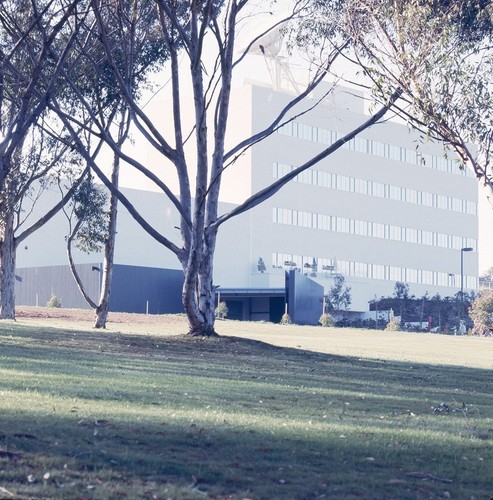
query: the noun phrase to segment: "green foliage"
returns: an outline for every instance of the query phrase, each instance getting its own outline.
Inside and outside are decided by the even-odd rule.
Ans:
[[[388,323],[387,324],[385,328],[386,331],[399,331],[401,330],[400,325],[400,320],[396,317],[392,317]]]
[[[48,302],[47,303],[47,307],[54,308],[61,308],[62,306],[61,299],[55,295],[52,295]]]
[[[480,280],[487,282],[493,282],[493,267],[491,267],[483,273],[480,277]]]
[[[424,138],[440,141],[457,154],[459,167],[473,169],[478,179],[493,191],[493,172],[491,168],[491,158],[493,154],[491,110],[493,106],[491,83],[493,76],[493,63],[490,40],[492,31],[491,2],[487,0],[413,0],[368,2],[353,0],[348,3],[341,29],[345,32],[356,55],[355,59],[372,86],[376,102],[385,101],[398,90],[406,104],[404,113],[400,101],[396,110],[411,126],[421,132]]]
[[[401,282],[400,283],[399,281],[395,283],[394,288],[394,294],[395,298],[404,300],[410,298],[409,290],[409,286],[407,283]]]
[[[472,334],[481,336],[486,335],[491,335],[493,327],[493,290],[483,290],[478,295],[469,308],[469,315],[473,322]]]
[[[227,306],[226,302],[223,301],[219,302],[219,303],[215,309],[215,317],[220,319],[224,319],[227,317],[229,310]]]
[[[411,294],[408,285],[401,282],[397,282],[394,288],[394,292],[393,296],[383,297],[371,303],[370,310],[385,311],[392,311],[401,318],[401,325],[405,323],[412,322],[422,323],[428,321],[431,317],[431,326],[434,331],[449,333],[458,328],[461,320],[465,320],[467,326],[471,326],[472,324],[467,316],[467,311],[471,303],[474,298],[474,294],[464,293],[462,298],[460,292],[451,297],[441,297],[438,293],[431,297],[425,294],[423,297],[417,297]]]
[[[71,204],[74,218],[76,219],[75,234],[73,238],[74,246],[85,253],[98,252],[104,244],[107,234],[107,226],[108,214],[105,208],[107,197],[104,191],[94,183],[92,178],[89,175],[81,184],[74,194]]]
[[[347,311],[351,303],[351,287],[345,286],[345,280],[344,276],[340,274],[336,274],[334,277],[334,285],[330,289],[327,298],[326,306],[329,311]]]
[[[292,323],[292,321],[290,316],[288,313],[284,313],[282,317],[281,318],[280,324],[283,325],[291,325]]]
[[[266,270],[266,266],[262,258],[260,256],[257,263],[257,268],[260,273],[264,273]]]
[[[328,313],[323,313],[325,314],[322,314],[319,320],[319,324],[320,323],[322,327],[333,327],[335,326],[335,322],[332,316]]]

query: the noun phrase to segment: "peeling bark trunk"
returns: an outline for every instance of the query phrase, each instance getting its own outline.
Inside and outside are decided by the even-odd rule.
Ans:
[[[213,265],[214,253],[216,242],[216,232],[206,234],[200,249],[191,260],[190,265],[185,267],[185,278],[183,288],[183,303],[189,323],[189,334],[193,336],[216,336],[218,335],[214,328],[215,322],[215,289],[213,283]]]
[[[2,238],[0,244],[0,262],[1,266],[0,275],[0,319],[8,319],[15,320],[15,277],[16,255],[16,244],[14,234],[14,219],[12,214],[6,214],[5,218],[2,224]]]
[[[117,222],[117,213],[118,199],[112,192],[110,199],[110,205],[108,229],[108,237],[105,243],[104,254],[102,282],[99,303],[95,311],[96,313],[94,328],[101,329],[105,329],[108,316],[112,281]],[[118,189],[119,177],[119,158],[115,157],[114,167],[112,174],[112,184]]]
[[[216,235],[210,235],[206,234],[204,245],[204,254],[201,267],[198,278],[198,288],[200,292],[199,297],[199,309],[201,310],[204,320],[204,335],[210,336],[217,335],[214,328],[215,322],[215,295],[213,283],[213,265],[215,249]]]

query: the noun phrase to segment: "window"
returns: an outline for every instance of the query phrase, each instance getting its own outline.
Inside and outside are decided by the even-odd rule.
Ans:
[[[406,200],[410,203],[416,204],[418,201],[418,193],[416,190],[412,189],[407,189],[406,192]]]
[[[390,278],[391,281],[405,281],[405,278],[402,277],[402,268],[399,267],[389,266],[389,270]]]
[[[426,245],[432,245],[433,243],[433,233],[430,231],[423,230],[422,232],[421,230],[421,244]]]
[[[299,182],[306,184],[312,184],[312,171],[308,169],[308,170],[305,171],[297,175],[296,180]]]
[[[418,243],[418,230],[413,228],[406,228],[406,241],[410,243]]]
[[[389,238],[393,240],[400,241],[402,241],[402,228],[398,226],[394,226],[392,224],[389,228]]]
[[[434,284],[433,281],[433,272],[431,271],[427,271],[423,270],[422,272],[421,270],[421,281],[423,284],[427,284],[431,285]]]
[[[298,225],[304,227],[311,228],[313,227],[312,214],[313,213],[299,211],[301,212],[298,212]]]
[[[416,269],[408,269],[410,268],[406,269],[406,280],[407,282],[416,283],[418,282],[418,273]]]
[[[385,279],[385,269],[384,265],[374,264],[372,266],[372,278],[375,279]]]
[[[440,247],[447,248],[448,246],[448,237],[447,235],[442,233],[438,233],[437,236],[437,245]]]
[[[422,195],[422,204],[425,206],[432,207],[433,205],[433,198],[432,194],[427,192],[423,192]]]
[[[455,198],[453,198],[452,201],[452,209],[453,211],[462,212],[462,200]]]
[[[349,218],[337,217],[336,220],[336,227],[338,232],[349,233],[350,229]]]
[[[385,236],[385,228],[384,224],[374,222],[373,224],[372,222],[372,236],[378,238],[384,238]]]
[[[382,198],[385,197],[385,185],[382,183],[377,182],[373,182],[372,185],[372,192],[373,196],[380,197]]]
[[[368,188],[368,181],[361,179],[354,179],[355,191],[357,193],[366,195],[369,193]]]
[[[355,234],[363,236],[368,236],[368,222],[366,221],[356,220],[354,224],[354,230]]]
[[[283,224],[287,224],[291,225],[293,221],[293,215],[292,210],[289,209],[275,208],[273,210],[273,222],[276,223]]]
[[[350,178],[346,176],[342,175],[338,175],[337,178],[337,187],[339,190],[346,191],[350,191]]]

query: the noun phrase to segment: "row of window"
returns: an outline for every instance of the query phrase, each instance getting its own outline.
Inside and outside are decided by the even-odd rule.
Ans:
[[[411,284],[413,283],[427,285],[453,287],[457,287],[460,282],[460,275],[456,274],[419,269],[415,269],[381,264],[376,264],[347,261],[336,259],[318,258],[311,256],[303,256],[281,253],[272,253],[272,265],[275,267],[283,267],[304,269],[307,263],[312,270],[316,270],[311,267],[314,263],[318,273],[326,273],[329,275],[337,273],[350,277],[385,280],[394,282],[399,281]],[[474,276],[464,275],[464,285],[465,289],[477,289],[477,278]]]
[[[473,215],[477,215],[477,203],[467,200],[460,199],[438,194],[426,192],[409,188],[382,183],[318,170],[309,169],[298,175],[294,180],[301,183],[333,189],[393,200]],[[294,166],[275,162],[273,165],[273,178],[280,178],[292,171]]]
[[[344,217],[314,213],[283,208],[273,207],[273,222],[275,223],[335,232],[351,234],[376,238],[382,238],[397,241],[459,250],[465,247],[477,248],[477,240],[470,238],[418,229],[368,221],[352,219]]]
[[[475,176],[467,169],[461,169],[459,164],[456,160],[420,152],[419,149],[410,149],[389,144],[361,137],[355,137],[344,144],[343,148],[350,150],[393,160],[405,163],[424,166],[435,170],[447,172],[470,177]],[[279,134],[328,145],[332,144],[343,137],[343,133],[314,126],[300,123],[295,120],[284,125],[277,130]]]

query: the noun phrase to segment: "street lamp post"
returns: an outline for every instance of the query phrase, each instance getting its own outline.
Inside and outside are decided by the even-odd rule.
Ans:
[[[470,252],[474,249],[470,247],[461,248],[461,287],[460,302],[459,325],[459,334],[466,334],[466,328],[462,318],[464,314],[464,296],[463,294],[464,284],[463,259],[464,252]]]
[[[461,248],[461,300],[463,299],[464,279],[464,278],[463,266],[464,268],[463,259],[464,252],[469,252],[473,251],[473,248],[469,247],[463,247],[465,248]]]

